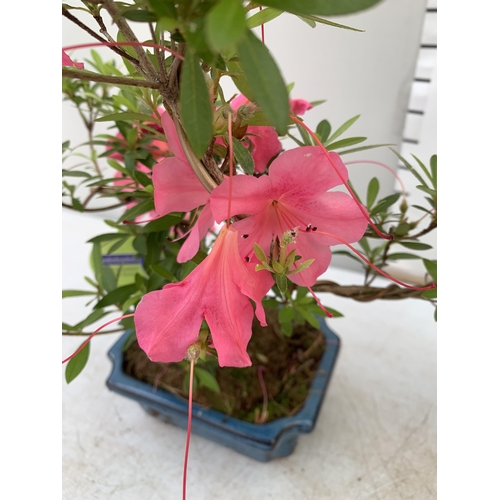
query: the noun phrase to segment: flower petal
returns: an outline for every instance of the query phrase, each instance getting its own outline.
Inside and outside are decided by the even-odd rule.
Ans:
[[[301,99],[291,99],[290,102],[291,109],[294,114],[298,115],[302,115],[307,111],[313,108],[313,106],[308,101]]]
[[[193,286],[193,281],[185,281],[168,285],[159,291],[154,291],[144,295],[137,306],[134,318],[137,340],[140,346],[152,361],[159,362],[178,362],[185,358],[189,346],[196,342],[202,321],[202,310],[198,306],[198,297],[203,289]]]
[[[247,130],[247,134],[256,134],[254,135],[247,135],[253,145],[253,149],[251,153],[252,158],[254,159],[255,171],[259,173],[264,172],[271,161],[274,158],[282,151],[282,146],[277,133],[273,127],[267,126],[249,126]]]
[[[342,180],[320,148],[315,146],[306,146],[292,149],[284,152],[270,165],[269,175],[272,180],[273,188],[280,194],[286,193],[286,196],[295,198],[299,197],[310,198],[324,193],[335,186],[342,184]],[[348,178],[348,171],[337,153],[330,152],[329,156],[334,162],[346,182]]]
[[[246,175],[237,175],[232,178],[231,201],[231,211],[230,216],[241,214],[252,214],[257,213],[266,208],[272,198],[271,183],[269,177],[265,175],[258,178]],[[223,183],[212,191],[210,198],[210,205],[216,221],[220,223],[228,216],[228,202],[230,193],[229,191],[231,183],[230,179],[226,178]]]
[[[210,209],[210,205],[207,204],[200,213],[197,221],[191,230],[189,236],[183,244],[177,256],[177,260],[180,264],[186,262],[194,257],[198,251],[200,246],[200,242],[206,235],[209,229],[213,227],[215,221]]]
[[[201,205],[205,205],[208,201],[210,196],[198,179],[188,164],[176,157],[169,157],[164,159],[153,167],[152,179],[154,188],[154,201],[156,211],[161,215],[165,215],[172,212],[179,211],[189,211]]]
[[[183,149],[180,142],[175,125],[171,117],[166,110],[161,116],[161,120],[164,131],[166,136],[167,142],[174,156],[183,161],[189,165]]]

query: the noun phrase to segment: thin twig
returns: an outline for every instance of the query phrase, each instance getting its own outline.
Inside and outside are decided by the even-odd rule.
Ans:
[[[66,77],[97,82],[108,83],[114,85],[127,85],[131,86],[158,89],[160,88],[160,83],[156,82],[151,82],[146,80],[136,79],[128,77],[113,76],[90,72],[85,70],[74,69],[69,67],[62,67],[62,75]]]
[[[62,15],[71,21],[89,34],[96,39],[102,42],[113,42],[113,40],[108,34],[100,16],[93,16],[101,27],[101,31],[107,38],[102,37],[74,16],[63,6],[62,9]],[[129,54],[120,48],[111,46],[110,48],[116,53],[122,57],[128,60],[135,65],[138,65],[138,60],[134,58]],[[99,18],[101,22],[99,24]]]

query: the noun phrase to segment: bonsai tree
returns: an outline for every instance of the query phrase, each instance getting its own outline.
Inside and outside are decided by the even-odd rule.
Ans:
[[[88,24],[73,15],[74,7],[63,3],[62,14],[97,40],[91,45],[107,47],[122,59],[122,66],[92,50],[91,58],[80,62],[76,46],[63,48],[63,98],[74,104],[88,132],[87,152],[67,141],[63,145],[63,162],[79,154],[83,162],[63,168],[63,207],[81,212],[120,207],[124,208],[117,220],[106,220],[110,230],[92,239],[91,261],[96,275],[88,279],[89,290],[63,290],[63,298],[88,294],[92,312],[76,325],[63,324],[63,335],[86,335],[80,347],[64,359],[68,383],[81,372],[89,356],[89,341],[110,324],[118,323],[155,363],[188,363],[191,399],[195,364],[200,359],[215,360],[220,367],[248,367],[252,362],[247,351],[255,319],[264,326],[273,310],[280,334],[287,339],[297,324],[318,326],[317,315],[332,317],[341,313],[322,305],[315,292],[327,292],[360,301],[418,298],[436,306],[436,262],[422,258],[428,274],[426,286],[414,286],[392,278],[384,269],[388,262],[409,257],[395,248],[396,243],[410,250],[412,258],[420,258],[416,252],[430,248],[419,239],[437,228],[437,158],[402,160],[427,195],[427,206],[417,206],[422,216],[411,219],[405,193],[379,198],[379,183],[375,176],[362,196],[350,182],[344,159],[349,153],[388,145],[359,144],[364,140],[347,135],[356,118],[336,125],[325,118],[314,131],[307,124],[307,111],[319,103],[290,98],[290,90],[264,40],[263,25],[281,14],[297,16],[310,23],[322,23],[352,30],[322,17],[345,14],[371,7],[378,0],[357,0],[352,2],[276,0],[245,2],[238,0],[181,1],[159,0],[125,3],[92,0],[82,2]],[[356,259],[364,270],[364,282],[346,286],[322,279],[334,251]],[[125,279],[123,263],[109,266],[102,259],[127,245],[136,265],[131,279]],[[149,25],[150,37],[140,41],[130,25],[137,22]],[[105,10],[119,29],[116,38],[111,37],[100,13]],[[372,284],[377,273],[391,279],[394,283],[383,289]],[[240,93],[226,96],[223,79],[232,79]],[[111,133],[95,134],[96,122],[107,122]],[[283,138],[291,138],[297,146],[283,151]],[[101,325],[90,333],[87,328],[98,321]],[[203,375],[206,386],[217,383]],[[261,38],[251,30],[262,26]],[[107,201],[96,208],[95,199]]]

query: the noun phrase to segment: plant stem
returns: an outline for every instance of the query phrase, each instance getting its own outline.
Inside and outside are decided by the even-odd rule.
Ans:
[[[160,83],[126,77],[113,76],[90,72],[90,71],[74,69],[69,67],[62,67],[62,75],[66,77],[97,82],[108,83],[114,85],[126,85],[138,87],[142,87],[156,89],[160,89]]]

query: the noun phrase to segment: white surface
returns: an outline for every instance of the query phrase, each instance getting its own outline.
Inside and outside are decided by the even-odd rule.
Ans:
[[[299,437],[297,448],[291,456],[268,463],[260,463],[196,435],[192,435],[188,476],[188,499],[249,499],[266,498],[289,499],[389,500],[404,499],[424,500],[436,498],[436,330],[431,305],[419,300],[383,301],[365,304],[321,293],[323,302],[341,311],[345,317],[328,321],[330,326],[340,335],[343,345],[315,430],[310,434]],[[185,431],[164,423],[145,413],[137,403],[109,391],[104,384],[112,366],[106,353],[120,334],[111,334],[93,339],[89,362],[83,373],[68,386],[63,380],[63,499],[148,500],[181,498]],[[91,245],[84,245],[85,240],[103,231],[102,218],[63,211],[63,289],[84,287],[83,274],[89,274],[88,260]],[[63,320],[70,322],[83,318],[83,300],[71,298],[63,300]],[[325,276],[342,283],[361,283],[357,272],[331,268]],[[62,351],[64,357],[74,351],[82,340],[64,337]]]

